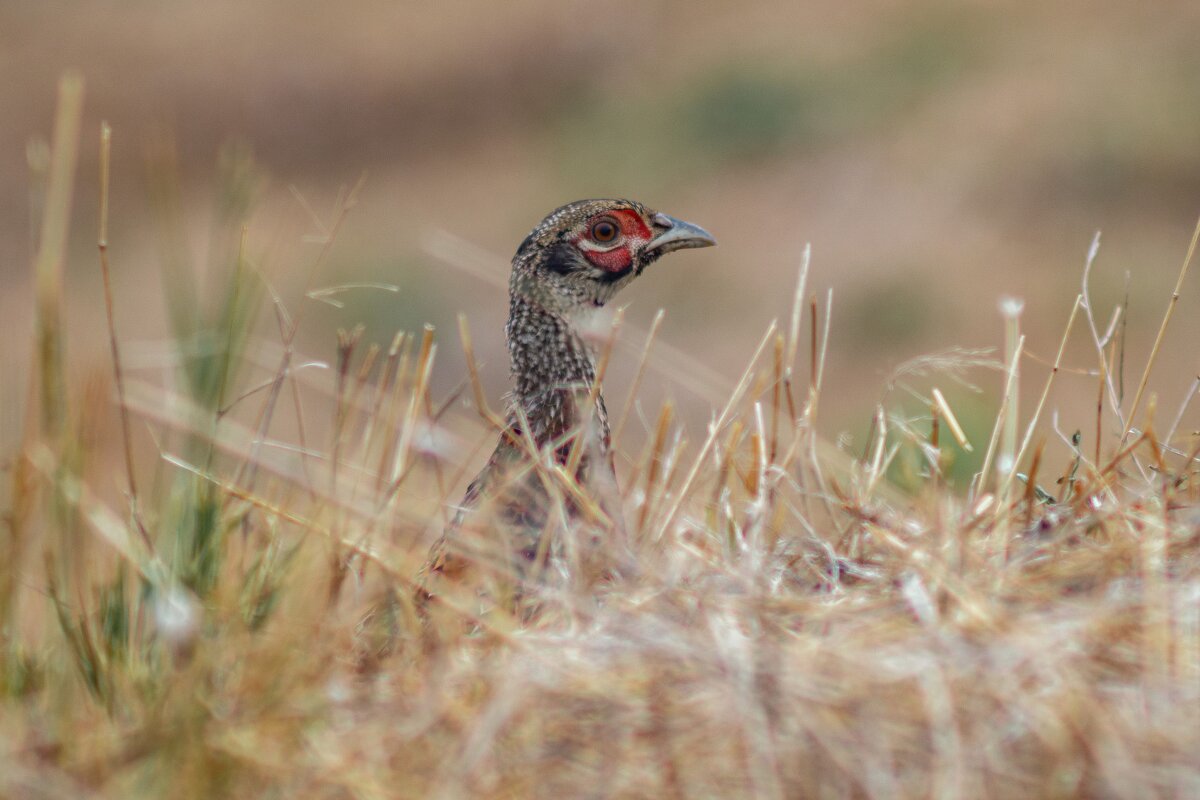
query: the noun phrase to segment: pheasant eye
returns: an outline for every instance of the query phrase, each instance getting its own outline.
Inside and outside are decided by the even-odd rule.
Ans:
[[[593,224],[591,230],[591,238],[595,241],[601,243],[609,243],[615,240],[618,234],[618,228],[614,222],[605,218]]]

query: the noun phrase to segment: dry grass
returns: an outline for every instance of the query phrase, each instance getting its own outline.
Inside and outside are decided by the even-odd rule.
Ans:
[[[822,378],[830,306],[806,297],[807,258],[786,332],[771,325],[708,431],[680,432],[668,407],[622,470],[632,559],[584,547],[579,525],[563,532],[567,555],[540,585],[526,587],[519,614],[477,602],[510,577],[491,569],[438,601],[426,631],[408,603],[415,571],[475,457],[468,423],[449,399],[430,396],[439,342],[430,330],[375,347],[344,331],[331,369],[313,374],[291,344],[305,315],[268,290],[242,244],[234,248],[228,288],[211,316],[195,305],[173,334],[181,353],[179,373],[167,386],[128,377],[123,410],[152,431],[155,457],[131,460],[128,503],[117,507],[95,490],[97,464],[123,464],[126,453],[98,453],[99,397],[60,381],[53,281],[47,280],[36,365],[44,395],[29,407],[56,410],[31,423],[9,463],[0,580],[3,633],[0,795],[8,797],[1052,797],[1184,797],[1200,792],[1200,527],[1195,434],[1157,427],[1151,394],[1143,426],[1104,389],[1119,349],[1119,327],[1100,335],[1084,287],[1071,318],[1086,317],[1098,352],[1101,405],[1058,411],[1071,425],[1105,434],[1059,467],[1042,445],[1044,393],[1033,418],[1009,416],[1020,380],[1011,362],[986,463],[995,465],[965,497],[946,489],[942,461],[964,438],[944,395],[930,390],[928,421],[902,420],[883,407],[861,462],[829,450],[815,434]],[[252,325],[264,294],[283,345],[263,380],[253,374]],[[885,474],[899,447],[914,447],[925,461],[924,487],[913,497],[890,489]],[[327,249],[355,194],[348,192],[323,230]],[[55,142],[52,165],[71,157],[72,142]],[[1022,340],[1013,336],[1006,354],[1019,360]],[[546,479],[570,492],[550,463]],[[944,357],[933,375],[962,366]]]

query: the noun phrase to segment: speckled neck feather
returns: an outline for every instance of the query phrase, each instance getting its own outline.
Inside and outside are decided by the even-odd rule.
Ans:
[[[567,316],[547,309],[536,297],[531,297],[515,284],[510,297],[510,312],[506,330],[514,384],[508,423],[518,431],[521,414],[527,420],[530,434],[539,448],[570,432],[584,421],[577,418],[595,379],[594,357],[591,349],[574,328]],[[597,395],[595,414],[598,430],[594,429],[602,450],[608,449],[609,427],[603,399]]]

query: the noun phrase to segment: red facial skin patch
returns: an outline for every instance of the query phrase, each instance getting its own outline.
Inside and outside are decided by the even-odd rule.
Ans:
[[[633,262],[633,252],[651,239],[652,233],[637,213],[627,208],[610,212],[590,220],[584,234],[577,238],[576,242],[584,256],[594,266],[609,273],[619,273],[631,269]],[[622,233],[618,244],[610,249],[596,249],[605,247],[604,243],[598,243],[590,238],[590,231],[593,224],[604,217],[609,217],[616,221]]]
[[[594,251],[582,249],[583,254],[591,264],[599,269],[612,273],[622,272],[632,267],[632,255],[627,245],[623,244],[607,251]]]
[[[632,240],[649,241],[652,237],[652,233],[643,221],[640,215],[631,210],[625,209],[612,212],[611,215],[618,220],[624,236],[628,239]]]

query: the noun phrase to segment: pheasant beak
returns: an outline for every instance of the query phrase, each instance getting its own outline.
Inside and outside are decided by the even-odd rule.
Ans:
[[[653,219],[655,227],[665,229],[646,244],[645,251],[659,255],[677,250],[713,246],[717,243],[712,235],[697,225],[658,212]]]

